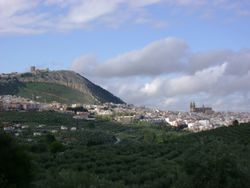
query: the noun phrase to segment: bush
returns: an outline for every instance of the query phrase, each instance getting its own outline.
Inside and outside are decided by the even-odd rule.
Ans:
[[[11,136],[7,135],[4,133],[0,133],[0,187],[29,187],[29,186],[31,179],[31,162],[29,157],[23,148],[15,142]]]
[[[47,134],[46,137],[46,141],[49,145],[50,144],[55,141],[56,141],[55,136],[51,134]]]
[[[56,141],[52,142],[49,146],[50,152],[53,153],[63,152],[65,149],[65,148],[62,143],[59,142],[59,141]]]
[[[147,130],[145,130],[143,134],[143,138],[144,142],[149,143],[153,143],[155,141],[156,137],[155,133],[151,131]]]

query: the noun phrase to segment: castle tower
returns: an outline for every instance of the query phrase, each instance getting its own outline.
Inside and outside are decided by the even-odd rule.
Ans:
[[[31,66],[30,68],[30,72],[33,73],[37,72],[36,71],[36,67],[35,66]]]

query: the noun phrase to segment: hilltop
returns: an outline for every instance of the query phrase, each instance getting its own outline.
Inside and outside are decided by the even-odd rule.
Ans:
[[[60,70],[62,71],[42,71],[30,72],[18,74],[19,73],[7,74],[2,74],[0,78],[0,95],[14,95],[29,98],[37,101],[44,102],[50,102],[55,101],[68,104],[75,103],[95,104],[99,104],[108,102],[117,103],[124,103],[121,99],[115,96],[108,91],[97,85],[93,83],[89,80],[79,74],[72,71]]]

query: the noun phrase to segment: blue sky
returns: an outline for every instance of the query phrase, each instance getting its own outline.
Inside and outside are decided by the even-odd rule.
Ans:
[[[32,65],[54,69],[68,69],[75,70],[119,96],[127,102],[174,110],[187,110],[187,106],[190,100],[195,100],[201,105],[205,100],[207,105],[213,105],[216,110],[230,110],[233,106],[238,105],[232,110],[239,111],[250,111],[250,87],[246,80],[250,77],[250,58],[249,51],[250,37],[250,2],[246,0],[162,0],[39,0],[35,1],[29,0],[0,0],[0,72],[24,72]],[[208,80],[201,80],[203,76],[213,76]],[[179,84],[181,88],[174,88],[175,83]],[[188,83],[191,88],[184,88]],[[128,94],[136,91],[135,95]],[[225,85],[226,81],[231,83]]]

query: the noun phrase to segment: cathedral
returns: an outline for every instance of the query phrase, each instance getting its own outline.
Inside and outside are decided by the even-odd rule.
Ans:
[[[204,105],[201,107],[196,107],[195,102],[191,102],[190,105],[190,112],[203,113],[213,113],[213,111],[211,107],[205,107]]]

